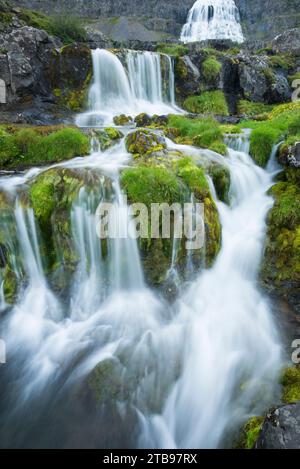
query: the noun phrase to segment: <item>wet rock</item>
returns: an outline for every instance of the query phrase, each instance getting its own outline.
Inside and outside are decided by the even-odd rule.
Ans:
[[[115,128],[106,128],[103,130],[92,130],[92,136],[96,137],[99,141],[101,150],[104,151],[110,148],[120,142],[121,138],[124,136],[122,132]]]
[[[131,133],[126,137],[126,148],[128,152],[137,155],[143,155],[149,156],[155,153],[160,152],[165,150],[167,146],[165,139],[161,134],[150,131],[145,129],[141,129]]]
[[[255,446],[256,449],[300,449],[300,401],[296,403],[271,409],[264,422],[259,436]]]
[[[131,116],[126,116],[125,114],[121,114],[123,115],[115,116],[113,120],[115,125],[120,126],[129,126],[133,124],[134,122]]]
[[[135,117],[134,122],[135,122],[137,127],[144,127],[148,126],[152,124],[152,121],[151,116],[145,113],[141,113]]]
[[[281,165],[288,166],[295,168],[300,168],[300,142],[297,142],[293,145],[283,145],[279,152],[279,158],[278,158]]]

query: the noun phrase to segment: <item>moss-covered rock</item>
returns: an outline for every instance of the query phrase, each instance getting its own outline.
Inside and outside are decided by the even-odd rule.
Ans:
[[[220,164],[216,163],[212,163],[209,168],[208,171],[213,181],[216,191],[217,195],[219,199],[229,205],[229,193],[231,181],[230,172],[226,167]]]
[[[300,401],[300,366],[295,366],[286,369],[283,373],[281,380],[281,385],[282,383],[283,389],[282,398],[283,402],[288,404]]]
[[[183,104],[184,109],[192,113],[201,114],[212,114],[224,116],[229,116],[229,111],[225,96],[222,91],[216,90],[218,91],[209,91],[205,92],[198,96],[191,96],[186,99]]]
[[[166,143],[165,139],[161,134],[148,130],[144,129],[140,129],[133,132],[129,134],[126,138],[126,148],[128,152],[137,155],[150,156],[156,153],[164,151],[166,148]]]
[[[253,449],[261,431],[263,425],[264,419],[263,417],[252,417],[247,421],[242,430],[240,439],[237,445],[237,448],[244,449]]]
[[[128,116],[124,114],[122,114],[118,116],[115,116],[113,120],[115,125],[120,126],[127,126],[132,125],[134,121],[131,116]]]
[[[151,125],[152,123],[152,117],[145,113],[141,113],[135,117],[134,121],[137,127],[146,127]]]
[[[2,275],[3,275],[3,291],[6,303],[10,305],[12,305],[16,302],[18,290],[18,280],[16,274],[11,268],[9,265],[7,265]]]
[[[300,283],[300,187],[297,181],[297,174],[299,176],[299,169],[292,169],[286,171],[282,176],[283,181],[277,183],[271,188],[270,193],[274,198],[274,205],[269,214],[267,222],[268,226],[266,246],[264,256],[262,268],[262,279],[265,286],[272,292],[287,299],[298,311],[300,307],[300,291],[299,287]]]
[[[207,85],[208,83],[210,87],[217,87],[218,83],[220,79],[220,74],[222,67],[221,63],[214,56],[210,56],[203,61],[201,69],[202,73],[202,75]]]
[[[119,143],[121,139],[124,135],[121,131],[115,128],[111,127],[107,128],[103,129],[105,130],[97,130],[93,129],[92,132],[92,136],[97,138],[100,144],[100,147],[102,151],[104,151]]]

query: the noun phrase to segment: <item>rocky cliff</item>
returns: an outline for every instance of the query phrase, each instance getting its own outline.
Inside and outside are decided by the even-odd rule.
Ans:
[[[131,28],[146,29],[143,33],[159,31],[178,37],[181,29],[186,20],[188,12],[193,4],[194,0],[158,0],[91,0],[87,2],[83,0],[14,0],[15,5],[39,10],[50,13],[65,11],[71,11],[75,14],[85,17],[96,19],[114,19],[106,24],[101,23],[106,32],[112,29],[117,29],[118,18],[122,18],[120,28],[132,29]],[[244,31],[248,39],[269,39],[289,28],[297,27],[300,22],[300,0],[247,0],[235,0],[240,12]]]

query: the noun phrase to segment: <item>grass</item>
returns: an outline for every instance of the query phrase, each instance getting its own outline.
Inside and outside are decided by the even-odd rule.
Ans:
[[[144,203],[149,209],[152,203],[166,203],[171,204],[177,202],[182,202],[182,189],[176,176],[173,172],[164,167],[140,165],[124,170],[121,176],[121,183],[123,188],[126,192],[129,200],[132,203]]]
[[[284,372],[281,381],[283,388],[283,401],[286,403],[292,403],[300,400],[300,366],[296,367],[287,368]]]
[[[180,57],[185,55],[188,53],[188,49],[186,46],[179,44],[165,44],[161,43],[157,45],[156,51],[160,53],[166,54],[175,57]]]
[[[52,131],[48,128],[36,128],[25,128],[11,132],[0,127],[0,162],[2,167],[14,168],[20,166],[28,166],[34,164],[41,164],[57,162],[78,156],[88,154],[89,150],[89,138],[76,128],[64,128]]]
[[[24,22],[30,26],[40,29],[43,29],[50,34],[58,37],[66,44],[76,41],[84,41],[86,38],[86,34],[82,20],[80,18],[67,13],[59,15],[49,16],[27,9],[21,9],[19,16]]]
[[[274,107],[273,105],[270,105],[262,103],[258,103],[245,100],[240,100],[238,104],[238,108],[237,111],[239,115],[245,115],[249,117],[254,117],[270,113]]]
[[[203,62],[202,67],[202,74],[205,81],[205,82],[210,84],[213,83],[219,78],[221,69],[222,67],[220,62],[218,62],[214,56],[208,58]]]
[[[263,167],[266,166],[271,154],[273,146],[281,140],[287,139],[292,135],[296,135],[299,133],[300,113],[300,102],[290,103],[280,105],[275,107],[267,117],[267,120],[261,122],[257,121],[245,121],[239,124],[239,128],[249,128],[253,129],[250,138],[250,153],[257,164]]]
[[[170,127],[178,130],[180,137],[178,137],[186,143],[193,144],[202,148],[207,148],[222,154],[226,154],[226,146],[223,142],[223,133],[220,126],[217,121],[212,118],[192,119],[182,116],[171,115],[169,118],[169,125]]]
[[[214,114],[224,116],[228,116],[229,112],[227,104],[224,93],[218,90],[216,91],[205,92],[198,96],[193,96],[189,97],[184,101],[183,106],[186,110],[192,113],[201,114]]]

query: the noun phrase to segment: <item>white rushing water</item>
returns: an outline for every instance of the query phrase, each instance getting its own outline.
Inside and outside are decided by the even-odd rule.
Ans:
[[[118,174],[129,158],[122,143],[102,154],[94,143],[94,152],[88,157],[71,160],[62,165],[76,171],[84,170],[102,174],[96,192],[81,188],[71,210],[71,234],[78,256],[77,267],[62,298],[53,292],[46,278],[33,210],[22,207],[17,198],[14,211],[20,266],[17,270],[22,272],[17,303],[3,319],[3,335],[10,353],[13,381],[7,398],[3,400],[6,420],[4,442],[14,446],[36,446],[40,436],[28,432],[27,421],[32,406],[38,403],[39,411],[34,416],[37,427],[44,425],[43,432],[49,439],[44,444],[64,445],[66,441],[55,441],[55,432],[49,423],[58,419],[52,396],[62,394],[67,407],[68,396],[76,382],[84,380],[97,364],[110,360],[120,368],[119,376],[125,388],[129,387],[126,404],[118,402],[119,423],[129,417],[127,404],[137,418],[138,434],[118,427],[117,441],[120,448],[131,437],[130,444],[136,446],[166,448],[216,448],[232,444],[232,434],[247,417],[264,412],[272,400],[281,363],[281,346],[267,300],[257,287],[257,276],[265,238],[265,219],[273,200],[265,194],[272,183],[272,174],[257,167],[247,153],[248,135],[229,140],[229,156],[225,157],[206,150],[180,146],[168,141],[170,148],[184,150],[194,158],[205,158],[221,162],[229,168],[231,176],[230,207],[216,200],[223,228],[222,249],[214,266],[209,270],[199,272],[182,291],[172,308],[145,285],[136,239],[129,238],[110,240],[105,251],[96,234],[95,217],[97,205],[107,200],[115,204],[121,229],[125,227],[128,210],[121,193]],[[0,187],[12,194],[38,173],[36,169],[17,179],[0,181]],[[169,274],[176,277],[176,260],[178,245],[174,242]],[[97,428],[112,426],[109,419],[97,421]],[[85,432],[80,432],[79,447],[85,439]],[[89,422],[83,421],[83,428],[88,428]],[[111,448],[112,439],[106,445]]]
[[[174,113],[175,109],[173,61],[169,56],[152,52],[144,51],[145,52],[126,50],[122,61],[117,55],[107,50],[97,49],[92,52],[94,76],[89,95],[89,112],[77,116],[77,124],[81,126],[97,126],[111,123],[114,116],[125,114],[133,117],[142,112],[152,115]]]
[[[221,39],[219,40],[227,39],[237,43],[241,43],[244,42],[244,38],[241,25],[239,12],[235,4],[234,0],[197,0],[189,12],[187,21],[182,30],[180,40],[186,43],[208,40]]]

